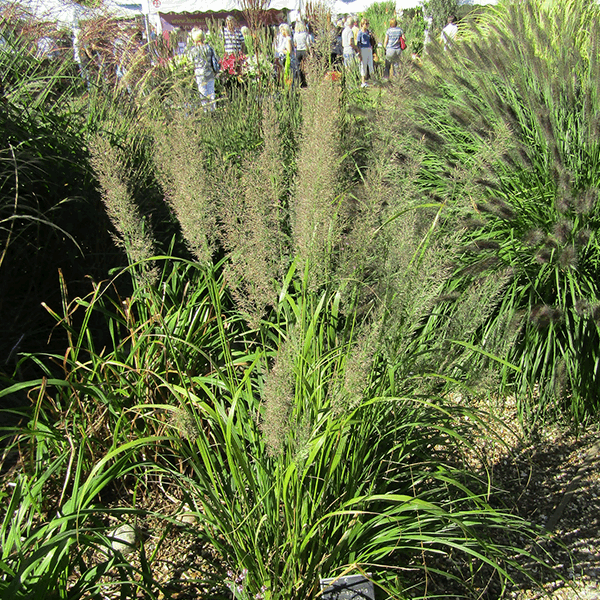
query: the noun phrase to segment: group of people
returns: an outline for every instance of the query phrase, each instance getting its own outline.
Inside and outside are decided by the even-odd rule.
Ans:
[[[344,22],[338,22],[332,52],[332,60],[348,68],[359,63],[361,86],[367,86],[367,79],[374,74],[374,54],[379,46],[371,30],[367,19],[362,19],[359,26],[357,17],[351,16]],[[307,84],[304,63],[315,43],[315,39],[308,25],[303,20],[298,20],[292,25],[285,23],[280,24],[274,37],[273,45],[276,72],[282,77],[289,77],[303,86]],[[208,44],[205,32],[195,27],[190,34],[192,45],[186,52],[193,65],[197,84],[202,101],[207,107],[214,108],[215,96],[215,79],[219,71],[219,61],[213,48]],[[396,75],[406,43],[403,30],[399,27],[396,18],[391,18],[383,43],[385,54],[384,78]],[[224,56],[246,52],[245,38],[234,17],[228,15],[223,30]]]
[[[366,87],[366,79],[374,72],[374,55],[378,47],[377,40],[369,28],[370,24],[366,18],[361,19],[360,28],[355,17],[348,17],[341,32],[341,41],[343,62],[346,67],[351,67],[356,61],[360,61],[361,86]],[[395,17],[389,21],[389,27],[386,32],[383,44],[385,55],[384,78],[389,78],[391,73],[396,76],[403,50],[407,47],[403,31],[398,25]]]
[[[290,76],[294,79],[298,78],[303,86],[306,82],[304,73],[303,62],[314,42],[314,38],[302,21],[296,21],[293,34],[289,24],[283,22],[279,27],[273,43],[276,70],[282,75],[285,69],[289,67]],[[205,33],[200,28],[194,28],[190,35],[193,45],[188,49],[187,54],[193,65],[197,86],[204,106],[214,111],[215,99],[215,79],[220,70],[219,61],[213,48],[208,44]],[[245,38],[234,17],[230,15],[226,19],[223,31],[224,56],[238,55],[246,51],[246,45]]]
[[[369,19],[363,18],[360,22],[356,16],[348,16],[345,21],[336,22],[331,49],[331,58],[334,68],[351,68],[357,65],[360,71],[361,85],[367,87],[367,79],[375,73],[374,57],[378,53],[385,52],[385,60],[383,74],[384,78],[396,77],[406,44],[405,36],[395,17],[391,18],[382,43],[378,43],[370,28]],[[305,61],[315,45],[315,38],[308,23],[297,19],[293,24],[281,23],[273,36],[273,47],[275,58],[274,71],[287,82],[287,77],[301,86],[306,86]],[[109,49],[94,40],[83,44],[77,30],[73,33],[72,45],[75,62],[89,85],[89,67],[94,65],[103,77],[107,71],[105,55],[112,55],[117,82],[126,80],[127,69],[132,57],[143,45],[142,35],[138,32],[130,33],[122,31]],[[221,68],[221,61],[207,40],[206,33],[197,27],[191,31],[187,44],[179,38],[175,53],[185,53],[192,63],[198,90],[203,104],[209,109],[215,109],[215,79]],[[246,36],[250,32],[240,28],[234,17],[230,15],[226,19],[222,32],[224,57],[241,55],[247,52]],[[37,40],[36,57],[45,60],[53,60],[58,52],[56,42],[45,34]],[[450,49],[458,30],[455,15],[450,15],[441,33],[441,40],[446,50]],[[428,27],[425,33],[427,42]]]

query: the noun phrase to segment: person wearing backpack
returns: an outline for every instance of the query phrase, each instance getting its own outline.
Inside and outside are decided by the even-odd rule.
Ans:
[[[401,59],[402,52],[406,47],[403,30],[397,26],[397,22],[396,18],[392,18],[389,23],[389,27],[386,33],[384,41],[385,53],[385,57],[384,78],[389,79],[391,66],[394,77],[397,75],[397,71],[398,65]]]
[[[213,49],[205,40],[205,35],[203,31],[195,28],[191,33],[191,38],[194,44],[187,52],[189,58],[193,65],[196,81],[201,99],[201,102],[204,107],[210,106],[210,110],[215,110],[215,77],[220,69],[219,61]]]

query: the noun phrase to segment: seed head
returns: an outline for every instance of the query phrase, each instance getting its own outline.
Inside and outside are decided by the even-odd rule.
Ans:
[[[562,214],[566,213],[569,211],[571,204],[571,199],[564,195],[558,195],[555,200],[555,206],[557,211]]]
[[[587,246],[591,238],[592,233],[590,229],[584,228],[579,231],[575,237],[575,241],[577,246],[581,248]]]
[[[455,292],[455,293],[446,294],[438,296],[434,301],[435,304],[449,303],[454,302],[460,297],[460,294],[459,294]]]
[[[553,230],[554,235],[557,241],[561,244],[566,244],[572,232],[573,228],[573,224],[570,220],[562,219],[556,223]]]
[[[578,316],[582,317],[590,312],[590,305],[588,301],[584,298],[580,298],[575,301],[575,305],[574,307],[575,311]]]
[[[500,248],[500,243],[490,240],[478,240],[466,247],[466,251],[474,252],[478,252],[484,250],[496,250]]]
[[[552,323],[556,323],[560,321],[562,317],[563,312],[559,309],[546,304],[540,304],[533,308],[530,314],[531,321],[540,329],[548,327]]]
[[[546,235],[542,230],[538,229],[533,229],[528,232],[523,239],[524,243],[529,246],[537,246],[542,243],[545,239]]]
[[[485,226],[485,221],[475,218],[470,214],[463,222],[465,228],[472,230],[481,228]]]
[[[573,268],[577,267],[577,254],[574,247],[570,245],[564,248],[560,253],[558,261],[560,266],[564,269]]]
[[[490,180],[482,179],[478,179],[474,182],[488,189],[500,190],[499,189],[499,187],[497,183]]]
[[[538,263],[542,264],[546,264],[550,262],[552,258],[553,253],[553,249],[547,246],[543,246],[537,253],[535,258]]]
[[[587,214],[591,213],[594,209],[596,205],[598,197],[598,188],[589,188],[576,195],[574,207],[577,212],[581,214]]]

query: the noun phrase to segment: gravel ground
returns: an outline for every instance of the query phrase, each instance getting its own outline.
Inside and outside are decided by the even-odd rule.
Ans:
[[[508,597],[520,600],[545,597],[562,600],[579,598],[589,600],[600,599],[600,545],[599,541],[600,509],[600,428],[596,425],[576,432],[565,426],[555,426],[543,428],[526,437],[519,427],[515,400],[510,398],[495,406],[495,415],[502,424],[505,446],[487,441],[482,444],[495,486],[503,490],[502,499],[516,514],[550,531],[550,539],[541,546],[548,552],[550,568],[546,571],[538,569],[536,573],[544,581],[544,590],[534,589],[525,581],[508,591]]]

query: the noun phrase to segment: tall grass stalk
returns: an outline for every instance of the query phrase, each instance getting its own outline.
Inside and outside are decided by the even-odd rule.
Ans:
[[[302,131],[297,163],[297,186],[291,209],[291,219],[294,253],[299,263],[302,276],[308,289],[315,290],[330,279],[336,252],[343,226],[343,188],[340,181],[341,159],[339,148],[340,108],[339,88],[333,83],[317,78],[320,73],[316,70],[308,88],[304,90]]]
[[[257,327],[267,307],[276,306],[278,283],[283,276],[289,245],[284,235],[287,211],[283,204],[285,188],[284,171],[280,149],[281,136],[274,101],[269,99],[264,103],[262,127],[263,147],[258,157],[247,159],[242,168],[241,178],[237,179],[237,173],[231,173],[231,179],[222,191],[224,246],[229,252],[230,259],[226,273],[226,277],[238,305],[241,310],[249,315],[250,325]]]
[[[206,169],[205,158],[198,129],[202,126],[202,120],[195,122],[186,117],[182,110],[174,110],[171,122],[162,122],[155,129],[155,163],[165,198],[178,218],[184,238],[191,253],[202,265],[211,264],[217,241],[217,222],[218,204],[213,193],[214,187],[210,185],[210,176]]]
[[[138,278],[138,284],[152,283],[156,280],[157,276],[149,259],[156,254],[151,233],[134,201],[124,153],[113,147],[107,139],[101,136],[97,136],[90,144],[91,164],[98,178],[102,191],[103,200],[109,216],[119,235],[119,242],[124,248],[131,263],[139,263]]]

